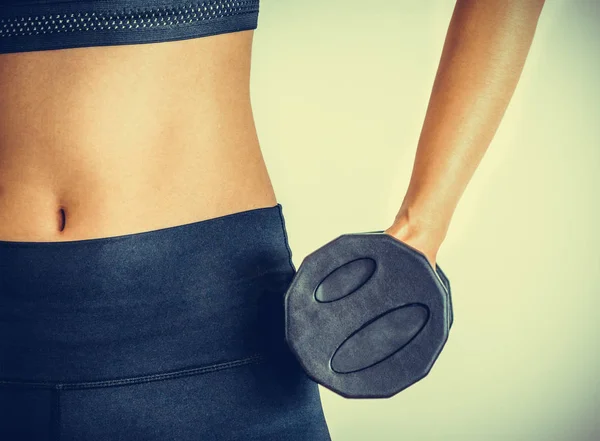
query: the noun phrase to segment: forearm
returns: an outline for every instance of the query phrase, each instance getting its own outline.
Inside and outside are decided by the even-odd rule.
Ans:
[[[501,1],[493,0],[458,0],[450,22],[418,145],[409,187],[395,221],[398,228],[406,224],[422,227],[431,236],[430,240],[441,242],[445,236],[453,213],[462,194],[480,162],[498,127],[516,87],[532,41],[544,0]]]

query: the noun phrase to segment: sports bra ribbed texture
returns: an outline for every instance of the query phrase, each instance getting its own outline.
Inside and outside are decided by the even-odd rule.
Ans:
[[[260,0],[206,0],[202,1],[178,0],[0,0],[0,53],[24,52],[93,46],[103,46],[148,43],[188,39],[253,29],[257,27]]]

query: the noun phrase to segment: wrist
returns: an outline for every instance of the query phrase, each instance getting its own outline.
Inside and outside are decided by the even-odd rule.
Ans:
[[[390,229],[396,233],[404,237],[419,238],[424,241],[441,244],[445,238],[449,224],[445,217],[440,215],[439,213],[429,212],[407,205],[403,204],[396,216]]]
[[[436,257],[439,249],[445,237],[447,229],[447,223],[436,220],[432,217],[423,215],[423,213],[416,210],[412,210],[406,206],[402,206],[396,217],[392,225],[384,231],[386,233],[407,244],[423,253],[433,268],[436,264]]]
[[[426,230],[417,228],[412,224],[405,223],[401,220],[397,220],[394,224],[385,230],[383,231],[387,234],[419,251],[425,256],[432,268],[436,266],[436,260],[441,241],[433,235],[427,234]]]

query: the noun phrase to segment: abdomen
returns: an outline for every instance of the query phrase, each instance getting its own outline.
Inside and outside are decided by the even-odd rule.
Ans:
[[[76,48],[0,55],[0,241],[59,241],[111,236],[151,230],[188,223],[250,209],[275,205],[277,201],[260,150],[250,102],[249,81],[253,30],[200,38],[149,44]]]

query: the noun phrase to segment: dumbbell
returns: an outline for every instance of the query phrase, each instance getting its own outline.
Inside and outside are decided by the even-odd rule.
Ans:
[[[285,324],[285,341],[308,376],[317,383],[346,398],[389,398],[426,376],[437,359],[447,340],[453,321],[453,315],[449,280],[439,266],[434,270],[422,252],[379,229],[371,232],[343,234],[305,257],[295,274],[284,296]]]

